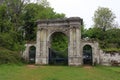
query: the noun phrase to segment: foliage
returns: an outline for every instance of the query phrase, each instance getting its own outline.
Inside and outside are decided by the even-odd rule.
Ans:
[[[50,50],[51,51],[50,54],[51,54],[51,60],[50,60],[50,64],[63,64],[63,65],[66,65],[68,61],[66,61],[68,57],[68,39],[67,36],[64,33],[61,32],[56,32],[51,35],[50,40],[51,40],[51,46],[50,46]],[[59,62],[57,63],[56,60],[54,60],[55,57],[57,59],[58,58],[59,59],[59,58],[64,58],[65,61],[64,62],[63,61],[62,62]],[[66,59],[66,60],[65,60]]]
[[[107,49],[103,49],[103,51],[108,52],[120,52],[120,48],[105,48]]]
[[[51,41],[52,39],[51,44],[51,48],[57,51],[64,52],[68,47],[68,39],[65,34],[64,34],[60,32],[55,32],[57,33],[53,33],[51,37]]]
[[[18,53],[20,52],[11,51],[7,49],[1,48],[0,49],[0,64],[4,64],[13,63],[19,63],[21,59],[20,53],[19,55]]]
[[[95,28],[90,28],[87,30],[85,32],[83,36],[86,37],[97,39],[102,39],[103,35],[102,37],[103,32],[101,28],[99,28],[93,27]]]
[[[85,38],[86,37],[86,33],[87,29],[85,29],[84,21],[80,28],[81,34],[81,38]]]
[[[95,12],[93,20],[94,20],[94,27],[96,27],[100,28],[104,31],[105,31],[111,28],[112,27],[113,27],[115,16],[112,11],[108,8],[103,7],[99,7]]]
[[[50,4],[47,0],[39,0],[41,1],[38,0],[38,1],[41,5],[45,7],[49,7],[49,3]]]
[[[26,36],[25,34],[25,39],[29,41],[31,40],[35,40],[36,38],[36,23],[35,25],[36,20],[41,19],[54,19],[59,18],[63,18],[66,16],[63,14],[61,14],[54,12],[54,9],[48,6],[49,7],[42,6],[44,5],[33,3],[31,3],[27,5],[26,6],[24,10],[23,19],[25,24],[24,25],[25,32]]]
[[[21,38],[21,35],[20,35],[16,33],[10,32],[12,33],[7,34],[9,33],[1,33],[0,36],[0,42],[1,42],[0,46],[8,49],[14,51],[19,51],[24,49],[23,43],[24,45],[24,43]],[[18,43],[18,41],[19,41],[19,42]]]
[[[17,0],[8,1],[10,0],[5,0],[5,1],[4,3],[0,5],[0,13],[1,11],[0,18],[0,22],[1,20],[0,25],[0,42],[1,42],[0,46],[6,48],[10,50],[15,50],[19,51],[22,50],[24,43],[23,45],[24,41],[22,35],[22,29],[20,29],[22,24],[21,15],[21,11],[22,13],[21,8],[22,2],[20,2],[20,0],[15,1]]]
[[[55,10],[49,6],[46,6],[47,1],[48,0],[41,0],[43,1],[39,4],[35,3],[29,3],[28,4],[29,0],[5,0],[0,6],[0,30],[1,36],[0,36],[3,42],[5,40],[3,38],[6,34],[6,39],[8,34],[9,36],[7,37],[11,38],[11,41],[13,38],[13,41],[11,42],[9,43],[13,44],[15,43],[12,43],[12,42],[16,42],[16,44],[19,44],[24,43],[24,39],[29,41],[31,40],[35,40],[36,38],[36,20],[41,19],[45,19],[62,18],[66,16],[64,14],[60,14],[53,11]],[[42,5],[45,4],[46,4],[46,5]],[[15,34],[14,36],[12,35]],[[4,44],[6,44],[5,42]],[[6,47],[8,47],[7,45]],[[13,37],[10,37],[11,36]]]
[[[53,8],[50,7],[47,1],[48,0],[41,0],[43,1],[38,4],[36,3],[31,3],[30,4],[31,0],[5,0],[0,3],[0,47],[7,49],[6,50],[1,51],[0,55],[4,56],[5,57],[2,57],[3,61],[7,58],[15,58],[15,55],[18,54],[18,55],[20,54],[19,52],[23,50],[24,50],[25,46],[24,48],[25,41],[35,41],[36,37],[36,21],[39,19],[45,19],[62,18],[66,16],[63,14],[56,13]],[[13,61],[9,61],[7,62],[11,62]],[[10,56],[12,55],[13,57]],[[17,54],[14,54],[15,53]],[[6,56],[7,55],[9,56]]]
[[[120,35],[120,30],[118,27],[117,29],[118,25],[117,26],[116,28],[114,22],[115,17],[114,13],[108,8],[103,7],[99,7],[95,12],[93,20],[94,20],[94,25],[93,27],[88,29],[89,30],[85,30],[83,36],[85,37],[83,38],[88,37],[90,38],[98,41],[100,45],[101,48],[106,51],[112,51],[119,52],[120,46],[120,38],[119,33]]]
[[[93,27],[95,28],[90,28],[89,30],[85,30],[87,31],[85,32],[84,37],[88,37],[98,41],[100,43],[100,47],[103,49],[107,50],[109,48],[111,52],[113,50],[114,52],[113,48],[117,48],[114,50],[117,51],[115,50],[120,51],[118,50],[120,47],[120,38],[119,33],[120,35],[120,29],[119,28],[115,28],[104,31],[100,28],[99,28]]]

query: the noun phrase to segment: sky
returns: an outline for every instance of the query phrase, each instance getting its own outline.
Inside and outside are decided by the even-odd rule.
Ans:
[[[106,7],[110,9],[114,13],[116,17],[115,21],[120,25],[120,0],[48,0],[48,3],[49,1],[51,7],[55,9],[53,10],[58,13],[63,13],[67,16],[65,17],[79,17],[83,19],[85,26],[85,28],[89,28],[92,27],[93,23],[93,18],[95,10],[97,10],[99,6],[100,7]]]

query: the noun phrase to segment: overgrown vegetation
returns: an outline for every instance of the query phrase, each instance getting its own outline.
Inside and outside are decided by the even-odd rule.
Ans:
[[[27,42],[35,41],[36,39],[36,20],[41,19],[49,19],[64,18],[65,16],[65,14],[61,13],[56,13],[53,8],[50,7],[49,2],[46,1],[48,0],[33,0],[37,2],[38,3],[34,3],[30,2],[32,0],[1,0],[0,7],[0,56],[0,63],[11,63],[9,62],[15,63],[20,61],[19,56],[21,51],[22,51],[25,49],[24,44]],[[93,20],[94,18],[94,27],[87,30],[84,29],[84,27],[83,25],[81,29],[82,34],[82,38],[88,37],[98,41],[100,43],[100,47],[106,51],[113,51],[117,52],[120,51],[120,29],[114,23],[115,16],[111,10],[107,8],[101,7],[96,10]],[[61,51],[65,53],[67,52],[68,42],[66,41],[68,41],[66,37],[62,35],[58,36],[54,36],[57,37],[53,39],[52,46],[51,46],[52,48],[58,50],[56,51]],[[17,55],[18,57],[16,57]]]
[[[16,63],[16,64],[20,63],[21,59],[21,57],[20,52],[17,52],[6,49],[2,48],[0,48],[0,64],[7,64]]]
[[[55,12],[54,9],[49,6],[49,2],[46,1],[48,0],[35,0],[38,2],[36,3],[31,3],[31,0],[2,0],[0,4],[0,48],[1,46],[0,53],[0,63],[14,63],[19,62],[19,60],[18,58],[20,54],[20,52],[24,50],[25,48],[24,46],[26,42],[31,41],[35,41],[36,37],[36,24],[35,22],[39,19],[45,19],[62,18],[66,16],[64,14],[60,14]]]
[[[57,51],[61,51],[62,52],[66,50],[67,50],[68,46],[68,38],[64,33],[60,32],[55,32],[57,33],[52,34],[51,39],[51,48]]]
[[[120,32],[120,28],[119,26],[115,24],[115,17],[114,13],[108,8],[100,7],[95,11],[94,18],[93,16],[94,23],[93,28],[89,28],[88,30],[84,30],[83,35],[81,36],[86,37],[88,37],[94,40],[97,40],[99,42],[100,46],[104,51],[111,52],[119,52],[120,50],[120,34],[119,36]]]

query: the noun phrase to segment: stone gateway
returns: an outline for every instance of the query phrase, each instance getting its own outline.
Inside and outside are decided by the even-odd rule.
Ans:
[[[101,51],[99,48],[99,46],[97,42],[93,41],[90,40],[86,38],[87,39],[81,39],[81,28],[83,20],[81,18],[77,17],[71,17],[69,18],[60,19],[46,20],[38,20],[37,23],[37,36],[36,43],[28,44],[26,44],[26,49],[23,54],[24,59],[28,61],[33,60],[34,60],[35,64],[37,64],[44,65],[49,64],[49,49],[51,44],[50,39],[51,35],[55,33],[56,32],[60,32],[64,34],[68,37],[68,65],[79,66],[79,65],[83,65],[88,62],[89,62],[92,64],[90,65],[99,64],[101,63],[101,59],[102,59],[100,55]],[[36,50],[34,50],[35,57],[31,57],[29,56],[30,52],[30,47],[33,46],[34,46]],[[91,48],[91,53],[89,57],[89,54],[84,54],[85,51],[84,51],[85,46],[87,46]],[[87,62],[84,62],[85,61]]]

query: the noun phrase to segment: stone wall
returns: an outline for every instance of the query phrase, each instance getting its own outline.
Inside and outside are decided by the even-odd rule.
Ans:
[[[26,47],[22,55],[22,56],[28,63],[29,59],[29,51],[31,46],[32,48],[32,46],[36,47],[36,43],[29,43],[25,44],[25,46]]]
[[[120,53],[114,52],[111,53],[109,52],[110,53],[106,52],[100,51],[100,64],[108,66],[120,66]]]
[[[83,46],[87,44],[87,45],[91,45],[93,50],[93,66],[96,58],[97,60],[97,64],[99,64],[107,66],[120,66],[120,53],[115,52],[109,53],[111,52],[107,53],[109,52],[105,52],[99,49],[98,47],[98,43],[96,42],[82,41],[81,44],[82,42],[81,46],[82,44],[80,51],[81,49],[81,54],[82,52]],[[29,50],[31,46],[37,47],[36,46],[36,44],[34,43],[30,44],[26,44],[25,46],[26,46],[25,52],[24,50],[22,57],[23,55],[23,58],[27,61],[29,61]]]

